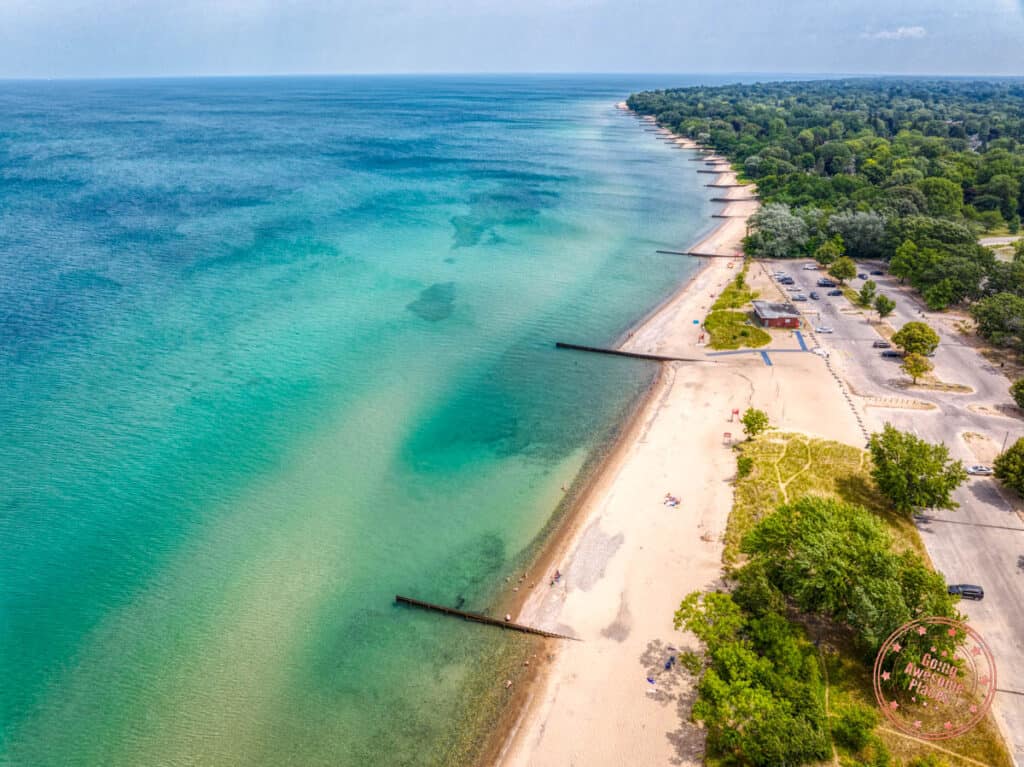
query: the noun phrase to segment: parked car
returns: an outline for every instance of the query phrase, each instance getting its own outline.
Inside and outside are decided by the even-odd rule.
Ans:
[[[813,353],[820,356],[825,358],[829,357],[829,351],[821,347],[816,347],[811,350],[812,354]]]
[[[897,350],[891,349],[886,349],[881,352],[881,356],[885,358],[903,358],[903,353]]]
[[[791,278],[787,277],[785,278],[780,278],[779,281],[781,284],[790,285],[795,284],[795,280]]]
[[[973,465],[967,469],[967,473],[971,475],[982,476],[988,476],[993,474],[994,472],[991,467],[983,465]]]
[[[870,275],[877,276],[882,276],[886,273],[882,270],[877,269],[875,270],[870,271]]]
[[[836,289],[828,291],[827,295],[830,296],[842,296],[843,294],[842,290]]]
[[[833,288],[837,286],[836,282],[830,279],[826,278],[822,278],[817,281],[817,286],[822,287],[826,287]]]
[[[891,343],[887,341],[881,340],[877,340],[872,343],[873,348],[883,349],[887,349],[891,348]]]
[[[813,300],[820,300],[820,294],[814,291],[809,292],[809,297]]]
[[[965,599],[978,600],[982,600],[984,596],[984,591],[981,586],[970,584],[954,584],[948,586],[947,590],[949,595],[959,596]]]
[[[868,279],[868,274],[864,273],[858,273],[857,276],[859,279],[864,280]]]
[[[807,296],[803,295],[801,292],[791,297],[791,300],[795,302],[805,302],[808,300]]]
[[[819,266],[815,264],[805,264],[802,268],[803,270],[814,271],[819,269]]]
[[[834,331],[832,327],[828,326],[822,326],[815,328],[816,332],[823,334],[832,334]]]

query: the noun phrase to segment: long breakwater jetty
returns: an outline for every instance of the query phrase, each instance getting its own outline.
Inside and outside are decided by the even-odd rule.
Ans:
[[[736,259],[737,255],[733,255],[714,253],[704,253],[692,251],[679,251],[659,249],[654,252],[660,254],[687,256],[706,258],[715,258]]]
[[[451,608],[401,595],[395,595],[395,604],[401,604],[464,619],[470,621],[535,635],[551,638],[564,639],[574,641],[582,641],[578,638],[547,631],[506,620],[502,620],[481,614]]]
[[[713,363],[713,360],[659,355],[627,351],[562,342],[556,342],[556,348],[632,358],[661,362],[680,362]]]

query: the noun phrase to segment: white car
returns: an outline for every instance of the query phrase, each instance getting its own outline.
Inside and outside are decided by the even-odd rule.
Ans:
[[[994,472],[992,468],[984,465],[975,465],[967,468],[967,473],[971,475],[984,476],[992,475]]]
[[[819,269],[819,267],[815,264],[805,264],[802,268],[803,270],[814,271]]]
[[[816,347],[810,351],[815,354],[824,358],[829,358],[829,351],[821,347]]]
[[[832,327],[827,326],[816,327],[815,330],[818,333],[827,334],[831,334],[834,332]]]

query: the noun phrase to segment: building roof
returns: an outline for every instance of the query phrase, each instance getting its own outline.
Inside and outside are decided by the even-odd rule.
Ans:
[[[793,305],[788,303],[773,303],[765,301],[755,300],[752,302],[757,315],[762,319],[777,319],[790,318],[799,319],[801,315]]]

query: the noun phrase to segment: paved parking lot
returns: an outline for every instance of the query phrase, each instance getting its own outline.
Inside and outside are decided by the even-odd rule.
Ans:
[[[870,406],[864,407],[864,421],[870,431],[880,430],[886,421],[932,442],[947,444],[952,455],[970,465],[979,462],[962,436],[966,431],[986,435],[999,447],[1024,436],[1024,426],[1019,419],[979,412],[969,406],[1010,404],[1007,379],[941,321],[923,308],[889,276],[871,276],[882,292],[894,300],[898,307],[886,321],[897,329],[910,320],[925,321],[939,333],[941,342],[933,360],[939,380],[969,386],[974,392],[961,394],[907,388],[908,378],[901,372],[899,359],[884,358],[872,343],[883,338],[873,326],[878,314],[853,307],[845,297],[826,297],[827,288],[814,287],[822,272],[802,271],[800,261],[780,265],[766,265],[769,270],[780,269],[792,276],[806,295],[813,289],[821,295],[820,300],[796,304],[813,327],[828,326],[833,333],[811,333],[812,340],[829,352],[832,363],[855,392],[866,399],[854,399],[863,405],[913,399],[934,405],[932,411]],[[1019,765],[1024,765],[1024,522],[1021,514],[1001,492],[997,480],[973,476],[955,494],[960,510],[929,512],[917,524],[934,564],[950,583],[977,583],[985,589],[984,601],[961,601],[960,609],[991,645],[998,664],[999,678],[996,711],[1007,735],[1013,739],[1014,756]],[[855,279],[849,285],[859,290],[863,280]]]

